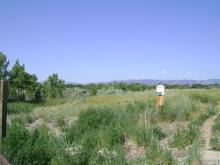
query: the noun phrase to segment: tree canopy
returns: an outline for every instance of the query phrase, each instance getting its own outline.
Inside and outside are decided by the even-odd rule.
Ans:
[[[25,66],[20,64],[18,59],[12,68],[12,70],[10,72],[9,83],[11,90],[11,92],[19,98],[23,98],[25,94],[26,93],[28,92],[29,94],[34,92],[36,87],[37,87],[37,76],[33,74],[30,74],[25,71]]]
[[[55,73],[51,75],[50,75],[46,81],[44,82],[43,86],[44,96],[46,96],[48,98],[53,98],[62,96],[62,94],[64,87],[64,81],[60,79],[59,78],[57,74]]]

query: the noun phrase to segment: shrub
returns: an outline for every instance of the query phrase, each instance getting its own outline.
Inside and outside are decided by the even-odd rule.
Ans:
[[[104,146],[110,146],[110,147],[121,141],[122,131],[116,126],[116,122],[118,118],[118,116],[114,113],[112,109],[108,108],[91,108],[86,111],[80,113],[79,118],[73,126],[65,131],[66,133],[67,138],[71,144],[74,141],[83,141],[87,141],[84,139],[88,137],[95,138],[101,137],[103,138],[102,142],[105,142]]]
[[[102,88],[98,90],[97,89],[97,94],[95,95],[99,95],[97,96],[102,95],[117,94],[123,94],[126,92],[121,89],[116,89],[113,87],[109,87],[111,88]]]
[[[73,88],[67,88],[64,90],[62,95],[65,97],[86,97],[91,95],[89,90],[88,89],[78,88],[80,87],[75,87]]]
[[[82,129],[86,130],[95,129],[100,129],[101,127],[105,127],[109,125],[110,124],[112,120],[115,116],[112,110],[108,108],[91,108],[81,113],[77,122],[78,126]]]
[[[38,129],[31,133],[25,127],[21,125],[16,123],[11,123],[13,124],[9,127],[7,136],[3,145],[3,149],[4,153],[9,160],[14,164],[20,164],[27,165],[31,164],[35,165],[40,164],[50,164],[51,160],[55,157],[61,152],[62,146],[54,137],[48,134],[48,130],[46,127],[42,127]]]

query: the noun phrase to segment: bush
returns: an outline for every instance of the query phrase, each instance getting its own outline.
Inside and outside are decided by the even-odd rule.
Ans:
[[[121,89],[116,89],[113,87],[109,87],[111,88],[102,88],[98,90],[97,89],[97,94],[95,95],[99,95],[97,96],[102,95],[117,94],[123,94],[126,92]]]
[[[80,87],[75,87],[73,88],[67,88],[64,90],[62,95],[65,97],[86,97],[91,95],[89,90],[88,89],[78,88]]]
[[[15,123],[14,123],[8,128],[8,133],[3,145],[3,149],[4,153],[11,163],[16,164],[28,165],[33,164],[33,165],[42,164],[50,164],[50,163],[54,157],[55,157],[62,152],[62,144],[61,144],[52,136],[48,134],[48,130],[46,127],[42,127],[35,131],[31,133],[23,126],[19,124]]]
[[[109,125],[112,121],[115,116],[112,110],[108,108],[99,109],[93,108],[88,109],[88,110],[81,113],[77,122],[78,126],[83,130],[98,129],[109,126]]]

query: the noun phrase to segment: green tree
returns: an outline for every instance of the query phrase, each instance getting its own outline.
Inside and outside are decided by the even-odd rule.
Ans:
[[[8,78],[8,73],[9,73],[7,69],[9,64],[9,60],[8,62],[7,59],[5,55],[1,52],[0,53],[0,79],[3,79],[4,80]]]
[[[57,74],[52,74],[52,76],[51,74],[45,82],[44,81],[43,88],[43,92],[45,97],[50,98],[61,97],[62,95],[62,94],[64,87],[64,81],[60,79],[59,78]]]
[[[25,71],[25,66],[20,64],[19,61],[18,59],[12,68],[11,73],[10,71],[9,84],[10,94],[12,97],[16,97],[16,99],[18,99],[22,100],[28,97],[28,99],[32,98],[34,97],[34,93],[36,88],[38,84],[36,75],[34,75],[30,74]]]

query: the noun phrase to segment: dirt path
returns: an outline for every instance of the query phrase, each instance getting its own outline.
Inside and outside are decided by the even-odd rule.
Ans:
[[[140,147],[133,142],[129,139],[126,139],[124,145],[124,149],[127,161],[128,160],[133,160],[137,158],[145,155],[145,149],[144,147]]]
[[[209,150],[213,147],[210,146],[210,141],[212,134],[212,127],[214,124],[214,122],[218,115],[216,115],[206,120],[201,129],[202,136],[205,142],[204,149],[205,150]]]
[[[204,138],[205,143],[204,147],[201,150],[202,160],[202,164],[207,165],[211,165],[215,164],[216,165],[220,165],[220,152],[211,150],[212,148],[211,144],[210,146],[210,142],[212,135],[212,127],[214,124],[215,120],[220,113],[218,113],[218,114],[210,118],[205,121],[201,128],[202,138],[203,140]],[[179,164],[185,164],[183,163],[186,158],[187,154],[187,152],[189,148],[187,148],[183,150],[179,150],[175,148],[171,148],[169,145],[169,140],[173,137],[171,136],[160,141],[160,143],[161,147],[170,151],[175,159],[178,160]]]
[[[202,160],[203,164],[207,165],[211,165],[215,164],[220,165],[220,152],[216,151],[213,151],[211,150],[212,148],[210,144],[211,137],[212,135],[212,127],[215,121],[215,120],[219,114],[216,115],[206,120],[201,129],[202,136],[205,142],[205,144],[202,150]]]

